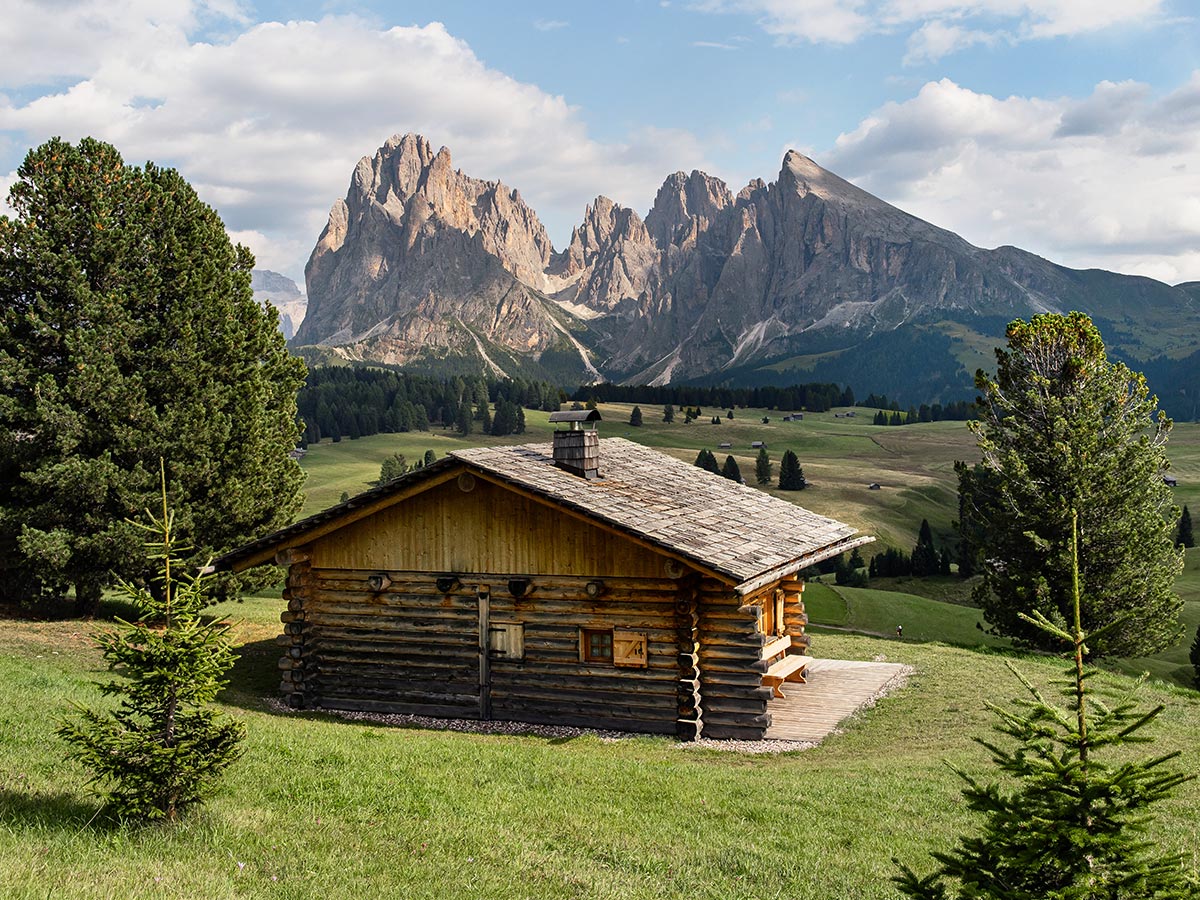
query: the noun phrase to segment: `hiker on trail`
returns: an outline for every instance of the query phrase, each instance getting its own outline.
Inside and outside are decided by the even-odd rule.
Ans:
[[[903,638],[903,626],[899,623],[896,628],[896,634],[898,638]]]

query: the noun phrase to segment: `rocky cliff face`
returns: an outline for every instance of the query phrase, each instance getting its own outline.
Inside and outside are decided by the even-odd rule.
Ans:
[[[279,327],[286,340],[291,340],[305,316],[307,308],[307,299],[295,282],[283,275],[272,271],[254,269],[251,274],[251,286],[257,300],[268,302],[279,312]]]
[[[867,193],[793,151],[786,155],[776,182],[753,181],[734,196],[722,181],[700,172],[676,173],[665,181],[644,221],[634,211],[600,196],[588,207],[567,248],[555,254],[535,213],[511,190],[495,182],[477,181],[452,168],[447,149],[436,152],[419,136],[394,137],[356,168],[347,198],[336,203],[307,268],[310,309],[296,342],[334,345],[343,354],[403,363],[435,355],[464,357],[490,372],[552,361],[559,377],[600,377],[654,384],[736,370],[762,362],[840,350],[907,325],[1006,319],[1049,310],[1083,309],[1106,320],[1109,332],[1132,347],[1141,328],[1154,331],[1157,351],[1183,348],[1200,326],[1199,304],[1188,292],[1145,279],[1066,269],[1014,248],[982,250]]]
[[[539,220],[516,192],[499,183],[473,179],[454,169],[446,147],[435,153],[425,138],[410,134],[391,138],[372,158],[364,157],[355,169],[346,198],[336,202],[306,268],[310,311],[294,341],[336,347],[342,355],[394,363],[470,361],[468,366],[495,374],[506,370],[506,359],[514,353],[537,362],[547,350],[576,358],[566,367],[586,372],[591,360],[575,346],[561,314],[539,293],[553,249]]]

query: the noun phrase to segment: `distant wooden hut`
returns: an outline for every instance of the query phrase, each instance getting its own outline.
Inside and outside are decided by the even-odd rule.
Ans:
[[[869,541],[855,529],[623,439],[604,439],[574,421],[550,443],[458,450],[444,458],[219,558],[216,567],[237,572],[272,561],[288,567],[280,689],[293,707],[409,712],[427,715],[582,725],[698,737],[759,738],[771,723],[766,703],[790,680],[801,679],[808,657],[800,569]],[[595,412],[554,414],[560,419],[596,417]]]
[[[1174,487],[1177,486],[1177,478],[1172,475],[1163,475],[1163,482],[1168,486]]]

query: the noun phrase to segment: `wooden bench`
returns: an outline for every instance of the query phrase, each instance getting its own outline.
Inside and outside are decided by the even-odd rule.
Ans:
[[[782,688],[783,682],[806,683],[806,669],[811,660],[808,656],[796,654],[797,655],[785,655],[771,665],[763,677],[763,685],[772,688],[774,696],[778,698],[785,698]]]

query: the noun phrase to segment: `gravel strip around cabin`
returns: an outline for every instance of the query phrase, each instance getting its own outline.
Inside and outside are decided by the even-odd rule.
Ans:
[[[486,721],[463,719],[448,719],[406,714],[393,714],[323,709],[299,710],[291,708],[275,698],[264,698],[265,705],[276,713],[288,714],[321,713],[351,721],[372,723],[384,726],[414,728],[462,733],[531,736],[552,739],[569,739],[590,734],[605,742],[612,742],[659,736],[627,732],[591,729],[570,726],[540,725],[508,721]],[[683,750],[704,749],[751,754],[783,753],[810,749],[816,746],[814,742],[775,740],[720,740],[703,738],[695,741],[676,742],[673,748]]]

